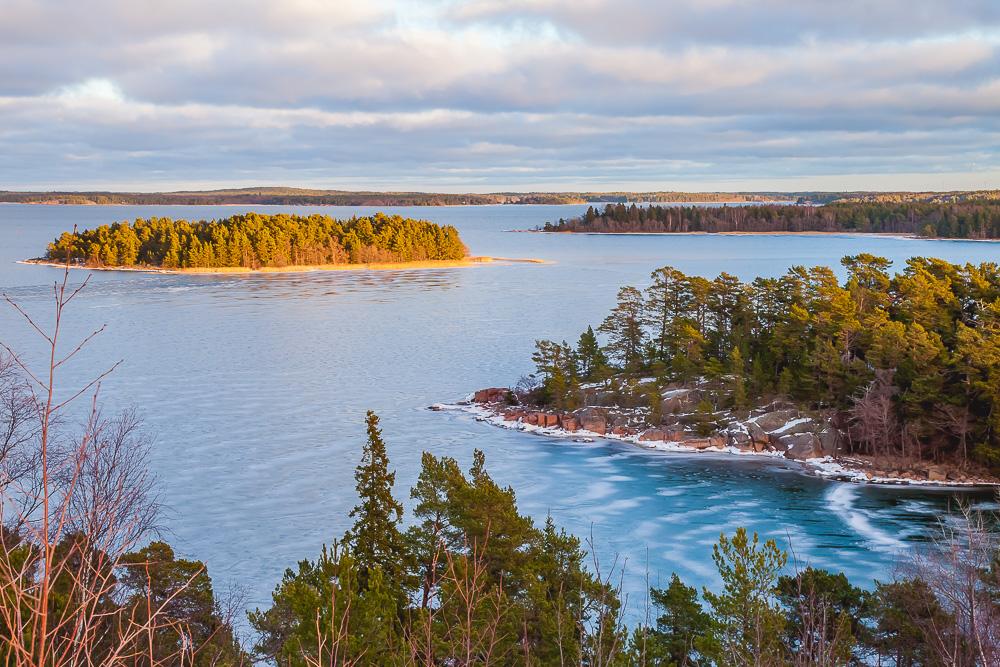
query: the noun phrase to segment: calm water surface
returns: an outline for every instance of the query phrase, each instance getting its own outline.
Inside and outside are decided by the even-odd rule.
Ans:
[[[898,267],[911,255],[931,255],[955,262],[1000,260],[999,244],[842,236],[611,236],[513,234],[504,232],[574,215],[586,207],[496,206],[384,209],[457,226],[473,254],[545,258],[552,264],[490,265],[456,269],[245,276],[173,276],[98,272],[70,314],[69,335],[80,335],[106,322],[108,330],[64,377],[69,384],[82,382],[119,358],[125,362],[101,390],[106,408],[138,407],[155,441],[152,463],[168,506],[167,537],[180,553],[205,560],[217,584],[236,581],[250,588],[250,606],[264,605],[282,570],[342,533],[355,500],[352,475],[362,443],[364,412],[374,408],[382,420],[401,498],[415,480],[424,449],[469,463],[475,446],[486,451],[490,473],[516,489],[521,507],[541,521],[547,513],[582,538],[593,534],[605,568],[617,553],[627,561],[626,586],[637,614],[645,579],[664,582],[674,570],[691,583],[712,585],[711,547],[720,533],[744,525],[793,548],[798,560],[846,572],[860,584],[889,575],[902,554],[923,541],[955,497],[951,492],[863,487],[823,482],[779,461],[651,452],[607,441],[584,445],[488,427],[464,415],[430,412],[426,405],[461,398],[478,387],[509,384],[528,371],[535,338],[575,339],[583,328],[602,319],[621,284],[646,285],[650,270],[666,264],[711,278],[723,270],[745,279],[781,274],[793,265],[837,264],[841,256],[865,251],[892,258]],[[15,264],[15,260],[37,256],[60,231],[149,215],[195,218],[223,217],[244,209],[236,207],[67,207],[0,205],[0,289],[45,319],[56,269]],[[7,309],[0,311],[0,338],[31,356],[41,351],[27,327]],[[373,208],[254,207],[270,211],[322,212],[341,217]],[[988,506],[993,498],[980,494],[971,501]]]

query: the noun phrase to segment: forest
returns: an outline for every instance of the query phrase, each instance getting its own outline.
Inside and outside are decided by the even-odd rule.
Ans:
[[[535,361],[542,382],[532,400],[571,409],[579,406],[582,384],[596,382],[623,390],[629,377],[657,377],[650,391],[669,385],[698,383],[713,388],[714,398],[706,412],[722,407],[741,412],[783,396],[807,410],[819,412],[847,433],[849,451],[860,454],[934,461],[948,460],[1000,469],[1000,265],[992,263],[956,265],[934,258],[910,258],[898,273],[890,274],[891,261],[867,254],[842,258],[847,277],[842,284],[829,267],[793,267],[784,276],[743,282],[724,272],[714,279],[687,275],[668,265],[652,272],[650,285],[645,288],[621,287],[615,305],[603,323],[584,332],[576,345],[538,340]]]
[[[339,220],[323,215],[260,214],[250,212],[219,220],[192,222],[167,218],[153,218],[103,225],[91,230],[66,232],[48,246],[46,258],[53,261],[69,261],[96,267],[159,267],[172,269],[187,268],[241,267],[252,269],[301,265],[344,264],[462,259],[468,252],[454,227],[380,213],[370,216]]]
[[[905,234],[937,238],[1000,239],[1000,199],[957,202],[958,203],[873,201],[836,202],[820,206],[763,204],[744,206],[672,206],[609,204],[601,210],[592,206],[579,218],[546,223],[540,231],[553,232],[600,233],[783,232],[837,232]]]

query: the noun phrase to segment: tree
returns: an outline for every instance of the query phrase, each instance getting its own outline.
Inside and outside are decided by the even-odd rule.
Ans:
[[[366,419],[367,429],[367,440],[363,450],[362,459],[355,472],[356,488],[360,502],[349,514],[356,521],[344,537],[344,543],[349,546],[354,558],[359,564],[359,584],[363,590],[367,586],[369,570],[377,566],[385,576],[388,584],[397,587],[402,595],[405,558],[405,544],[399,526],[402,520],[403,506],[391,495],[396,473],[389,471],[389,461],[376,414],[368,410]]]
[[[142,549],[123,558],[118,573],[119,581],[129,596],[125,604],[138,622],[148,622],[149,609],[158,609],[167,623],[163,629],[155,635],[151,646],[145,652],[153,658],[154,663],[184,662],[184,656],[191,652],[191,647],[197,647],[192,664],[198,666],[242,665],[247,659],[235,640],[231,624],[233,609],[224,609],[216,598],[204,563],[176,558],[170,546],[162,541],[154,541]]]
[[[699,642],[703,640],[710,634],[712,619],[703,609],[699,601],[696,589],[685,585],[674,572],[666,589],[651,589],[650,594],[654,606],[659,612],[655,628],[647,633],[647,656],[655,664],[676,665],[680,666],[706,664],[706,660],[701,656],[696,647]]]
[[[577,365],[581,379],[586,381],[603,376],[607,372],[608,361],[600,346],[592,326],[588,326],[587,330],[580,335],[575,352]]]
[[[643,326],[644,316],[644,303],[641,292],[633,287],[624,287],[619,290],[616,305],[598,329],[609,336],[608,350],[616,357],[627,370],[637,370],[642,364],[642,353],[645,334]]]
[[[712,637],[700,648],[719,664],[764,666],[780,663],[782,652],[781,638],[784,620],[776,601],[776,586],[779,573],[788,560],[786,554],[778,549],[772,539],[761,544],[756,533],[750,539],[742,526],[731,539],[721,534],[718,544],[713,547],[713,557],[723,583],[722,592],[714,593],[706,588],[703,594],[710,607],[713,619]]]
[[[777,583],[778,598],[785,610],[787,621],[785,640],[788,653],[796,657],[796,664],[833,666],[850,664],[859,657],[853,650],[856,644],[864,642],[867,638],[868,629],[865,623],[870,614],[870,596],[859,588],[852,586],[845,575],[809,567],[793,576],[782,576]]]

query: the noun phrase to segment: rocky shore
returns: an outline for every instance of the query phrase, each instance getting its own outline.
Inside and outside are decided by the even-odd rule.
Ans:
[[[755,409],[740,418],[726,411],[704,415],[693,410],[702,397],[698,388],[675,388],[664,392],[657,425],[650,424],[650,408],[600,404],[606,399],[598,392],[590,392],[587,406],[575,410],[563,411],[520,404],[516,395],[509,388],[488,388],[477,391],[465,401],[454,405],[435,405],[432,409],[462,409],[476,414],[478,419],[498,426],[587,442],[599,437],[620,440],[655,449],[692,452],[708,451],[778,457],[799,462],[810,472],[831,479],[863,483],[959,486],[997,485],[997,481],[980,472],[951,465],[861,456],[848,453],[846,435],[841,429],[822,417],[806,414],[791,404],[779,401]]]

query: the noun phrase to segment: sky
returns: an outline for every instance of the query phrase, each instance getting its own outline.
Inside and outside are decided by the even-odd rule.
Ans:
[[[393,2],[359,0],[0,0],[0,189],[159,190],[264,185],[451,192],[598,190],[944,190],[1000,188],[1000,2],[993,0],[496,0]]]

